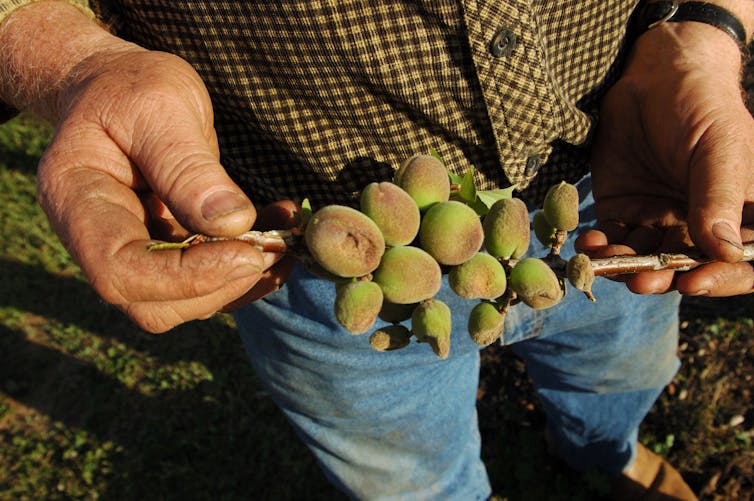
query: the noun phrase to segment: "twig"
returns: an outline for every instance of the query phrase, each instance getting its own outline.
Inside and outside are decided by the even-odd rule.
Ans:
[[[224,241],[238,241],[245,242],[256,247],[263,252],[288,253],[308,262],[312,261],[303,243],[300,232],[289,230],[271,230],[262,232],[258,231],[250,231],[235,237],[211,237],[204,235],[193,235],[182,242],[174,243],[163,242],[152,244],[147,248],[151,251],[164,250],[185,249],[202,243]],[[701,255],[690,255],[679,253],[662,253],[649,255],[622,255],[605,258],[590,259],[595,276],[618,275],[642,272],[664,270],[686,271],[714,261]],[[743,255],[739,262],[754,261],[754,241],[744,244]],[[565,261],[554,255],[549,265],[559,271],[565,266]]]
[[[203,243],[227,241],[236,241],[245,242],[256,247],[263,252],[290,253],[292,249],[298,248],[298,243],[299,235],[290,230],[271,230],[266,232],[256,231],[249,231],[238,236],[234,237],[214,237],[198,234],[193,235],[185,240],[181,242],[174,243],[170,242],[162,242],[151,244],[147,247],[149,251],[184,249]]]
[[[652,255],[623,255],[604,258],[591,259],[593,269],[596,276],[628,274],[642,272],[664,270],[687,271],[714,261],[701,255],[690,255],[679,253],[672,254],[668,253],[661,253]],[[754,242],[744,244],[744,251],[740,262],[754,261]]]

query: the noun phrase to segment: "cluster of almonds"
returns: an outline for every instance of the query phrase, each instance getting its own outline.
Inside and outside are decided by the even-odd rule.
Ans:
[[[334,282],[336,289],[334,312],[340,324],[351,333],[360,334],[371,330],[378,317],[391,325],[375,330],[370,337],[371,347],[382,352],[407,347],[412,337],[421,342],[426,342],[440,358],[447,358],[450,349],[451,311],[446,304],[434,297],[440,289],[443,274],[447,274],[451,289],[462,298],[478,301],[468,317],[468,331],[473,341],[485,347],[502,336],[505,312],[518,301],[538,310],[558,304],[565,292],[564,276],[568,276],[572,284],[593,299],[589,290],[594,277],[589,259],[581,254],[565,263],[558,255],[566,234],[578,226],[578,193],[573,185],[563,182],[551,188],[533,222],[535,236],[552,250],[546,258],[523,257],[529,248],[532,225],[525,202],[511,196],[511,190],[476,191],[471,171],[461,178],[450,174],[440,159],[432,155],[417,155],[407,160],[397,171],[393,182],[373,182],[361,191],[359,210],[343,205],[327,205],[309,216],[305,222],[304,237],[307,251],[313,259],[312,271]],[[410,329],[403,324],[410,319]]]

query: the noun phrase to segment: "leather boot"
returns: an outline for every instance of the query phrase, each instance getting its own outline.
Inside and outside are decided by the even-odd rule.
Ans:
[[[653,501],[690,500],[698,501],[697,497],[676,469],[662,457],[650,451],[639,443],[637,447],[636,462],[628,469],[614,482],[612,500],[630,500],[634,501],[643,500]]]

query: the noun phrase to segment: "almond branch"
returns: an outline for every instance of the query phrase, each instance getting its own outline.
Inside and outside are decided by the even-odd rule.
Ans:
[[[164,250],[184,249],[203,243],[223,241],[238,241],[245,242],[256,247],[261,251],[265,252],[288,253],[306,262],[311,262],[312,258],[307,251],[300,232],[295,230],[272,230],[268,231],[250,231],[235,237],[211,237],[204,235],[194,235],[181,242],[175,243],[162,242],[154,243],[148,246],[149,251]],[[686,271],[714,261],[701,255],[697,255],[677,253],[662,253],[647,255],[622,255],[605,258],[593,258],[591,262],[595,276],[618,275],[642,272],[664,270]],[[743,255],[740,262],[754,261],[754,241],[744,244]],[[559,259],[550,263],[552,267],[558,268],[564,267],[565,262]]]
[[[628,274],[642,272],[664,270],[687,271],[714,261],[701,255],[690,255],[679,253],[661,253],[650,255],[625,255],[602,258],[591,259],[592,267],[596,276]],[[754,242],[744,244],[744,252],[739,262],[754,261]]]

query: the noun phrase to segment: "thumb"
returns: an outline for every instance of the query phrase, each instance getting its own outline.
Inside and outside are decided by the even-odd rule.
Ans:
[[[256,217],[256,211],[251,201],[232,180],[221,165],[217,154],[215,133],[211,128],[209,133],[201,126],[202,121],[189,111],[174,110],[156,124],[137,125],[134,130],[143,131],[125,150],[154,192],[167,206],[181,224],[192,231],[213,236],[234,236],[251,229]],[[152,118],[158,114],[147,115]]]
[[[735,135],[728,135],[721,141],[713,141],[714,147],[705,147],[701,141],[695,153],[692,167],[689,171],[689,230],[694,243],[710,258],[728,262],[738,261],[742,257],[743,247],[740,229],[744,204],[750,181],[745,163],[750,158],[735,141]]]

